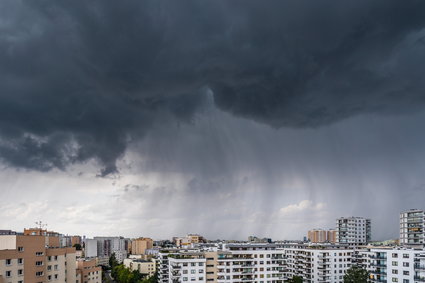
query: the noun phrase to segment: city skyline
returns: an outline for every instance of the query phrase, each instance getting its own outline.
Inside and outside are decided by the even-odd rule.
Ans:
[[[116,231],[130,237],[140,235],[159,239],[194,232],[213,238],[245,239],[249,235],[279,239],[300,239],[312,228],[333,228],[337,217],[359,216],[372,219],[372,240],[397,239],[399,212],[413,208],[424,209],[425,197],[425,95],[425,30],[425,1],[295,1],[271,1],[266,4],[254,1],[190,1],[184,3],[151,1],[124,2],[75,0],[70,2],[0,1],[0,4],[0,87],[0,222],[4,228],[17,230],[41,219],[54,230],[89,235],[115,235]]]

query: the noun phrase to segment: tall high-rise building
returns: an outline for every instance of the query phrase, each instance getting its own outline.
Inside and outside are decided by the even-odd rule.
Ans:
[[[403,245],[420,246],[424,246],[425,242],[425,235],[424,231],[425,225],[425,214],[423,210],[411,209],[411,210],[400,213],[400,244]]]
[[[307,237],[310,242],[317,243],[325,243],[327,240],[327,231],[322,229],[311,229],[313,230],[309,230],[307,234]]]
[[[336,231],[332,229],[328,230],[318,229],[313,229],[308,231],[307,236],[308,241],[312,242],[313,243],[335,243],[336,237]]]
[[[336,220],[336,243],[353,245],[366,244],[371,241],[371,220],[361,217],[341,217]]]

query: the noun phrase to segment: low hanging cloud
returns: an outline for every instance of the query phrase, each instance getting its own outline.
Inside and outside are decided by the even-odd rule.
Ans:
[[[123,1],[25,1],[7,1],[0,2],[0,158],[10,166],[45,171],[95,159],[100,163],[102,176],[117,172],[116,162],[125,152],[130,142],[143,138],[152,127],[167,127],[172,123],[191,123],[205,101],[205,93],[212,93],[215,105],[222,110],[275,127],[309,128],[325,125],[356,115],[367,113],[392,114],[423,110],[425,103],[425,32],[424,1],[295,1],[269,1],[263,4],[256,1]]]

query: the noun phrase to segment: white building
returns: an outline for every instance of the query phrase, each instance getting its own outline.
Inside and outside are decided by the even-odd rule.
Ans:
[[[425,281],[416,280],[416,274],[421,274],[415,270],[415,263],[419,263],[417,265],[418,269],[420,265],[419,260],[425,254],[423,250],[408,249],[399,247],[395,248],[381,247],[383,248],[372,248],[362,251],[361,252],[367,260],[366,269],[370,272],[371,276],[372,282],[399,282],[404,283],[425,282]]]
[[[183,282],[187,282],[202,283],[206,282],[206,259],[203,253],[181,253],[177,254],[168,256],[168,275],[169,273],[168,283]]]
[[[336,220],[336,243],[352,245],[358,245],[367,244],[371,239],[371,220],[360,217],[342,217]]]
[[[400,244],[403,245],[423,247],[425,243],[424,229],[425,227],[425,214],[423,210],[413,209],[405,212],[400,213]]]
[[[93,237],[95,238],[93,239],[97,241],[97,256],[101,258],[105,257],[109,257],[114,253],[116,258],[119,263],[122,263],[125,258],[127,258],[127,244],[128,246],[127,240],[122,237]]]
[[[319,282],[342,283],[345,272],[352,266],[355,261],[355,251],[353,248],[341,247],[334,245],[325,246],[317,245],[288,245],[284,248],[285,252],[285,259],[286,277],[291,278],[294,276],[301,276],[304,282]]]
[[[98,256],[97,251],[97,240],[93,239],[86,239],[85,242],[85,248],[84,250],[86,259],[87,258],[96,257]]]

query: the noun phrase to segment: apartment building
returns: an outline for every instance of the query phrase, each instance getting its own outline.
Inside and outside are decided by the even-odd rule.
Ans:
[[[414,278],[415,282],[425,282],[425,255],[423,254],[417,254],[419,255],[415,256],[414,265],[414,273],[415,271]]]
[[[20,235],[0,235],[0,282],[11,283],[15,283],[32,282],[36,283],[45,282],[75,282],[76,278],[76,257],[74,248],[60,248],[58,237],[54,236],[45,236],[48,234],[39,233],[34,234]]]
[[[400,244],[415,247],[413,246],[420,247],[424,247],[425,243],[425,214],[423,210],[411,209],[411,210],[400,213]]]
[[[152,249],[153,247],[153,240],[150,238],[136,238],[138,239],[133,239],[131,242],[131,254],[136,255],[144,255],[147,249]]]
[[[127,258],[127,254],[128,244],[129,240],[122,237],[95,237],[92,239],[86,239],[86,257],[97,257],[101,260],[108,258],[114,253],[116,258],[119,263],[122,263],[125,258]],[[94,245],[96,245],[96,254],[94,251]]]
[[[168,265],[169,283],[180,282],[189,282],[201,283],[206,282],[206,259],[204,253],[200,252],[191,253],[187,251],[186,253],[172,254],[168,256]]]
[[[285,274],[287,278],[291,278],[294,276],[301,276],[306,283],[317,282],[342,283],[344,274],[353,264],[354,254],[355,250],[347,246],[329,245],[325,246],[321,245],[291,244],[286,244],[284,247],[284,253],[286,273]]]
[[[341,217],[336,220],[336,243],[352,245],[363,245],[368,243],[371,239],[371,220],[361,217]]]
[[[123,262],[124,266],[128,268],[132,271],[136,270],[142,274],[146,275],[148,277],[152,276],[155,274],[156,270],[156,260],[148,260],[140,259],[128,258],[123,260],[125,261]]]
[[[196,234],[189,234],[185,237],[173,237],[173,243],[178,247],[188,247],[192,245],[193,244],[205,243],[206,241],[204,237],[200,235]]]
[[[307,232],[307,240],[313,243],[335,243],[336,239],[336,230],[330,229],[331,230],[316,229],[312,229]]]
[[[102,271],[101,267],[97,265],[97,263],[96,259],[79,259],[77,262],[76,268],[77,277],[76,281],[72,281],[74,282],[79,283],[101,283],[102,281]]]
[[[365,260],[365,264],[364,267],[371,273],[371,282],[399,282],[404,283],[425,282],[422,271],[423,265],[422,259],[424,258],[425,254],[424,250],[409,249],[401,247],[394,248],[386,247],[378,248],[374,247],[361,250],[360,252]]]

